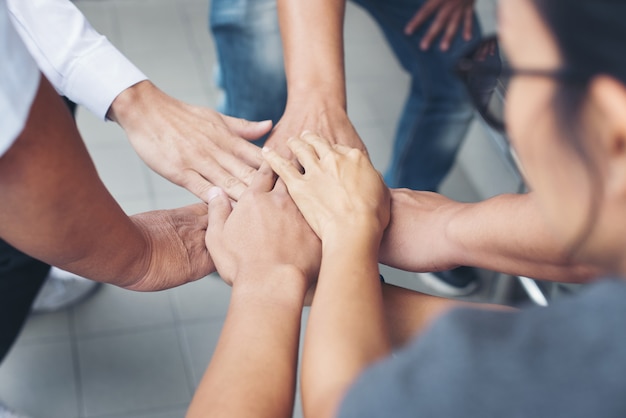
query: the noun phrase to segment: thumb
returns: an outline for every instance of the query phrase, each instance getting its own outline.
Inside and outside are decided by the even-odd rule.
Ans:
[[[223,115],[222,117],[225,123],[231,131],[234,134],[248,140],[255,140],[270,132],[272,128],[272,121],[268,120],[259,122],[254,122]]]
[[[208,223],[206,241],[207,241],[207,245],[221,235],[226,221],[232,210],[230,202],[224,191],[218,187],[212,187],[208,192]]]

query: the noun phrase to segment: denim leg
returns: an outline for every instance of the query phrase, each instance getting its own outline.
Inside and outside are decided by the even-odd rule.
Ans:
[[[409,37],[403,33],[404,26],[425,1],[422,0],[353,0],[367,10],[378,23],[400,63],[411,76],[411,87],[397,128],[391,163],[384,177],[390,187],[405,187],[413,189],[436,191],[441,182],[451,167],[473,116],[473,108],[460,81],[456,77],[451,70],[459,54],[467,45],[459,32],[448,51],[443,52],[438,49],[438,42],[434,43],[428,51],[421,51],[418,44],[429,25],[429,21],[418,31]],[[474,16],[474,28],[473,39],[478,39],[480,31],[478,21]]]
[[[276,0],[211,0],[209,22],[216,46],[218,61],[216,75],[218,86],[224,90],[224,100],[219,107],[220,112],[228,115],[255,121],[271,119],[275,124],[280,118],[285,110],[287,91],[283,55],[277,15]]]

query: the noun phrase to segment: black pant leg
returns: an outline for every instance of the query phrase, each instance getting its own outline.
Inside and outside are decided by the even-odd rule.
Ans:
[[[0,239],[0,363],[12,346],[27,318],[32,304],[38,293],[50,269],[50,266],[23,253]]]

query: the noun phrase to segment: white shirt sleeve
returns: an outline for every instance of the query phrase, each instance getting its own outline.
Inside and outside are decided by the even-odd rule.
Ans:
[[[16,29],[42,71],[58,91],[73,101],[82,105],[102,119],[106,119],[106,114],[113,100],[125,89],[148,78],[137,68],[103,36],[92,27],[81,12],[68,0],[6,0],[11,18]]]
[[[36,64],[29,54],[9,19],[5,0],[0,0],[0,157],[8,150],[24,128],[39,84],[40,74]]]

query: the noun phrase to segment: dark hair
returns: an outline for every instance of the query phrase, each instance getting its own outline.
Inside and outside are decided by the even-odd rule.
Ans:
[[[574,147],[581,159],[591,171],[592,197],[586,225],[570,251],[571,256],[590,234],[596,220],[601,189],[599,170],[593,163],[588,152],[588,144],[583,139],[584,128],[581,115],[588,91],[590,81],[597,75],[605,75],[610,76],[626,85],[626,4],[626,0],[532,0],[536,8],[555,40],[561,56],[563,68],[576,73],[581,82],[567,82],[559,83],[554,99],[554,105],[557,119],[561,127],[566,134],[569,144]]]
[[[602,74],[612,76],[626,85],[626,54],[624,50],[626,46],[626,0],[533,0],[536,8],[556,41],[563,63],[564,68],[574,72],[585,82],[579,83],[561,83],[555,102],[563,127],[572,126],[572,121],[580,120],[578,116],[586,94],[589,83],[594,76]]]

